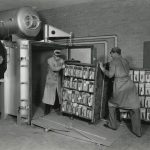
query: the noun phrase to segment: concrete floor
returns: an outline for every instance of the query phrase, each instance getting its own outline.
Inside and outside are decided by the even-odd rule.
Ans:
[[[143,133],[142,137],[139,138],[134,135],[130,132],[126,126],[127,125],[123,125],[124,127],[125,129],[126,127],[126,132],[118,138],[119,139],[115,141],[111,146],[112,147],[107,148],[107,150],[149,150],[150,148],[150,124],[148,123],[142,123],[142,127]]]
[[[97,145],[89,142],[81,141],[80,140],[68,137],[52,132],[44,132],[42,128],[37,127],[33,127],[25,125],[21,126],[16,124],[16,118],[12,117],[9,116],[6,120],[0,120],[0,150],[78,150],[76,149],[83,150],[97,150],[101,149],[110,150],[149,150],[150,148],[150,124],[144,124],[142,125],[143,131],[143,137],[139,138],[132,134],[124,124],[122,125],[125,129],[123,134],[115,141],[114,141],[110,147],[100,147]]]

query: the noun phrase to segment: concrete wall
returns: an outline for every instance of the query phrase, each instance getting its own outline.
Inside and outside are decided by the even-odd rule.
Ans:
[[[118,37],[118,46],[122,48],[123,52],[122,52],[125,57],[127,57],[130,62],[131,66],[138,67],[143,67],[143,42],[150,40],[150,0],[94,0],[96,1],[77,5],[74,5],[66,7],[54,9],[41,11],[40,14],[43,21],[67,32],[73,32],[75,35],[75,37],[99,36],[104,35],[112,35],[116,34]],[[112,42],[110,47],[113,47]]]

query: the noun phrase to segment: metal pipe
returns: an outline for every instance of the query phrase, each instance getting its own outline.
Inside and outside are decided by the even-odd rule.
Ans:
[[[92,40],[101,39],[105,39],[114,38],[114,46],[117,47],[118,45],[118,39],[117,35],[102,35],[104,36],[90,37],[77,37],[72,39],[72,43],[76,42],[77,44],[76,40]],[[59,42],[62,43],[60,42],[65,43],[66,42],[67,44],[67,41],[60,40]],[[91,42],[93,41],[88,41]],[[79,43],[79,42],[78,41],[78,43]],[[80,41],[80,43],[81,43],[81,42]]]
[[[103,39],[114,38],[114,42],[115,42],[114,46],[116,47],[118,44],[118,39],[117,35],[102,35],[104,36],[90,37],[78,37],[73,39],[76,40],[91,40],[95,39],[93,40],[98,39]]]

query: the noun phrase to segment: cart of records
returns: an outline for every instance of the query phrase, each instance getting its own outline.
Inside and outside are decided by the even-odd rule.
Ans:
[[[141,120],[148,121],[150,121],[150,70],[146,69],[132,69],[134,70],[130,70],[130,76],[133,81],[135,84],[136,85],[140,100],[141,108],[140,107],[141,113]],[[129,119],[130,117],[129,112],[123,112],[121,115],[122,118]]]
[[[104,88],[102,73],[99,68],[99,67],[95,65],[82,63],[72,62],[66,62],[65,67],[63,74],[62,85],[62,103],[61,110],[63,114],[66,114],[72,117],[76,117],[85,120],[89,121],[92,123],[94,123],[100,119],[102,115],[104,96],[104,92],[103,88]]]

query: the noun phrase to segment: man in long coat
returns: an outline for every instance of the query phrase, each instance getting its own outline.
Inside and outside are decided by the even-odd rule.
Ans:
[[[129,110],[131,119],[132,127],[132,131],[136,136],[140,137],[141,135],[141,129],[140,110],[140,102],[137,91],[136,87],[133,82],[130,78],[129,73],[129,65],[126,59],[124,59],[121,55],[121,49],[117,47],[114,48],[113,47],[110,53],[112,58],[112,60],[110,63],[110,67],[109,71],[105,69],[101,61],[100,63],[100,67],[104,74],[110,78],[114,77],[113,90],[113,95],[111,99],[110,99],[108,103],[109,111],[109,122],[104,126],[115,130],[118,128],[119,123],[117,122],[116,115],[116,108],[120,108]]]
[[[42,100],[45,105],[45,106],[49,106],[47,107],[45,107],[45,114],[49,113],[50,110],[46,110],[48,109],[52,109],[50,108],[49,107],[50,105],[51,107],[55,104],[56,96],[57,96],[59,100],[59,104],[61,104],[61,84],[60,79],[61,81],[60,76],[60,70],[64,68],[64,60],[59,56],[61,55],[61,51],[59,50],[55,50],[53,56],[51,57],[47,60],[48,66],[48,72],[47,74],[45,87],[44,91],[44,95]]]

